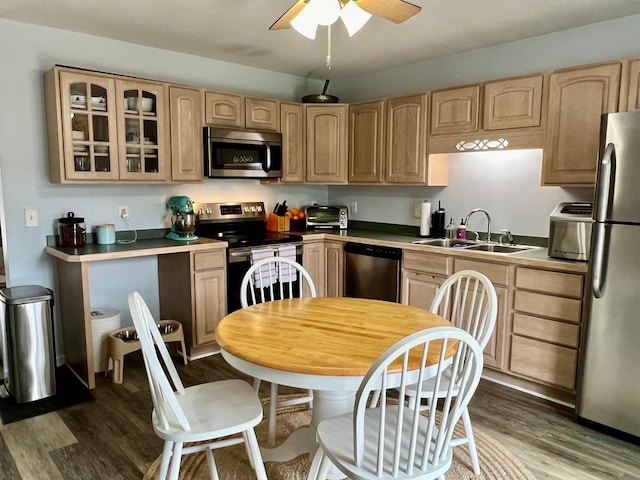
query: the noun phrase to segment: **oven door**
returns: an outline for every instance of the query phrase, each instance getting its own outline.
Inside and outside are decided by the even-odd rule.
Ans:
[[[228,314],[241,308],[240,295],[240,286],[245,275],[251,266],[251,250],[264,248],[269,245],[259,247],[247,248],[240,247],[238,248],[229,248],[227,256],[227,302]],[[296,261],[302,265],[302,242],[296,242],[294,243],[282,243],[274,245],[274,247],[288,245],[296,245]]]
[[[236,178],[240,177],[263,178],[278,178],[282,176],[281,157],[281,144],[264,141],[253,141],[245,140],[239,141],[231,139],[209,138],[205,144],[205,175],[210,178]]]

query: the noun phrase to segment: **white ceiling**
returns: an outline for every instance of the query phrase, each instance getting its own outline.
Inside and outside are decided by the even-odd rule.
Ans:
[[[268,31],[269,27],[295,0],[0,0],[0,17],[16,21],[44,25],[170,50],[319,79],[326,78],[325,58],[327,51],[326,29],[320,30],[316,40],[310,40],[291,30]],[[359,74],[445,55],[471,50],[640,13],[640,0],[411,0],[423,10],[404,23],[398,25],[378,17],[372,18],[359,33],[350,39],[340,21],[334,25],[332,32],[332,78]]]

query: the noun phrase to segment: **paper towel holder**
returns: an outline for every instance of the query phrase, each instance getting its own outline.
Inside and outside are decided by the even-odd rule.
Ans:
[[[430,237],[431,219],[431,206],[429,201],[430,200],[426,199],[422,202],[421,206],[420,227],[420,231],[419,235],[422,237]]]

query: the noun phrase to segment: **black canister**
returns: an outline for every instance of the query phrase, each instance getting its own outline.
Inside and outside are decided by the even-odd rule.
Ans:
[[[81,217],[75,217],[74,212],[68,212],[66,217],[59,218],[59,225],[58,229],[59,237],[59,246],[66,247],[80,247],[85,245],[85,232],[86,228],[84,223],[85,219]]]
[[[431,233],[432,237],[437,238],[444,238],[445,234],[445,210],[441,207],[440,200],[438,203],[438,209],[432,213],[432,217],[431,222],[432,226]]]

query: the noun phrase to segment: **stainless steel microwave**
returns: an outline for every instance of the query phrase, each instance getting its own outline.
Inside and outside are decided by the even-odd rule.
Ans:
[[[305,207],[306,228],[326,228],[347,229],[348,225],[348,210],[346,206],[321,206],[317,205]]]
[[[278,178],[282,176],[282,135],[278,133],[236,130],[216,127],[204,127],[203,132],[204,156],[204,176],[211,178]]]

